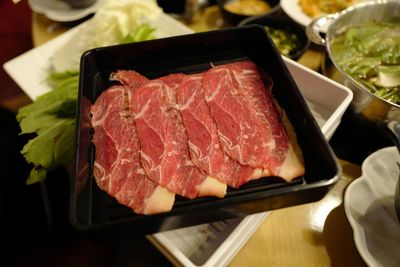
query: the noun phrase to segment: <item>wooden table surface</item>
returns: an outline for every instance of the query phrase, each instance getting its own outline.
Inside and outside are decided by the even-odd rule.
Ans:
[[[272,211],[258,230],[238,253],[229,265],[233,267],[250,266],[305,266],[309,267],[316,266],[366,266],[355,247],[352,230],[346,218],[343,205],[344,192],[348,184],[361,175],[361,170],[360,166],[341,160],[340,162],[343,169],[343,176],[327,195],[321,200],[317,202]],[[34,45],[37,46],[51,39],[75,25],[66,25],[51,21],[42,15],[34,13],[32,17],[32,30]],[[191,22],[186,24],[195,31],[203,31],[220,28],[225,26],[216,7],[209,7]],[[298,62],[314,70],[319,70],[322,55],[321,48],[312,47]]]

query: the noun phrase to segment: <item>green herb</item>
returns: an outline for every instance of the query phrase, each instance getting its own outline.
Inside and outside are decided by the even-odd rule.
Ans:
[[[380,97],[395,104],[400,104],[400,18],[394,17],[385,22],[372,21],[349,27],[344,34],[335,38],[331,43],[331,49],[332,55],[337,64],[350,76],[364,86],[371,92]]]
[[[53,87],[53,90],[37,98],[36,101],[20,109],[17,116],[21,129],[21,134],[35,134],[35,137],[26,144],[21,152],[28,162],[34,165],[26,184],[31,184],[45,179],[47,171],[51,170],[60,165],[67,164],[72,160],[74,148],[75,116],[75,110],[77,101],[77,97],[79,76],[79,72],[66,72],[64,73],[54,73],[50,75],[49,80]]]
[[[280,53],[286,56],[291,56],[295,52],[301,47],[301,43],[297,35],[293,33],[288,30],[275,28],[269,26],[265,26],[265,28],[269,34],[275,45],[278,49]]]

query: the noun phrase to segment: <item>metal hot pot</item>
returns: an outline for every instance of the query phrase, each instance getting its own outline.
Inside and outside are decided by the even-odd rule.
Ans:
[[[400,1],[396,0],[377,0],[373,1],[362,2],[337,13],[324,16],[316,19],[307,27],[306,31],[308,36],[312,42],[325,46],[330,59],[341,74],[346,85],[353,90],[354,96],[350,108],[356,113],[375,123],[380,123],[388,119],[393,120],[400,121],[400,106],[379,97],[370,92],[364,85],[358,82],[350,76],[345,73],[337,63],[332,55],[331,46],[331,42],[345,31],[350,25],[356,25],[373,20],[378,21],[384,21],[395,16],[400,16]],[[326,31],[326,37],[322,38],[320,34],[322,31]]]
[[[354,94],[349,110],[355,122],[354,127],[360,126],[362,121],[364,125],[372,125],[379,129],[388,135],[398,148],[400,148],[399,135],[400,137],[400,106],[377,96],[369,91],[364,85],[358,82],[344,71],[337,63],[332,55],[331,46],[332,40],[343,34],[346,29],[350,26],[357,25],[370,21],[385,21],[393,17],[400,17],[400,0],[376,0],[372,1],[362,2],[337,13],[323,16],[314,20],[306,29],[307,35],[311,41],[317,44],[325,46],[329,58],[341,75],[342,82],[350,88]],[[400,183],[399,181],[395,191],[395,201],[396,211],[400,220]],[[363,127],[362,131],[365,133],[373,128]],[[321,37],[324,33],[326,38]]]

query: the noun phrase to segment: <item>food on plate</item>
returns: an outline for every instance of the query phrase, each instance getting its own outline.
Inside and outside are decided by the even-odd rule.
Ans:
[[[262,0],[233,0],[235,1],[230,1],[224,5],[225,9],[232,13],[250,16],[254,16],[263,14],[267,12],[271,9],[270,5],[266,2]]]
[[[345,72],[355,80],[361,84],[372,93],[392,103],[400,105],[400,17],[394,17],[385,22],[375,21],[365,22],[360,24],[348,27],[344,33],[331,41],[331,54],[336,64]]]
[[[279,52],[285,56],[289,56],[291,55],[301,47],[301,43],[299,37],[294,33],[290,32],[290,30],[282,29],[275,28],[270,26],[265,26],[265,28],[269,34],[277,48],[278,48]]]
[[[305,170],[301,150],[297,143],[294,131],[284,113],[274,101],[270,93],[273,83],[267,74],[258,69],[256,65],[248,60],[211,67],[209,70],[195,74],[176,73],[150,80],[135,71],[127,70],[119,70],[111,75],[111,79],[119,81],[121,85],[114,85],[102,92],[92,107],[92,126],[94,130],[93,140],[96,150],[94,168],[94,176],[98,186],[123,204],[130,207],[138,214],[152,214],[166,211],[172,208],[175,194],[191,199],[204,196],[224,197],[228,186],[237,188],[251,180],[269,176],[278,176],[288,181],[303,175]]]
[[[360,2],[360,0],[299,0],[299,4],[302,10],[309,16],[313,18],[315,18],[323,15],[335,13],[340,11],[358,2]]]

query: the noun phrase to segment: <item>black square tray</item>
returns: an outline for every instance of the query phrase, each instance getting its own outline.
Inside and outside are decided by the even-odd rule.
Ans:
[[[117,235],[136,234],[147,234],[246,215],[320,200],[341,175],[341,169],[333,152],[325,139],[292,77],[272,41],[260,25],[245,26],[136,43],[95,49],[88,51],[82,56],[79,89],[79,97],[76,136],[76,154],[74,175],[72,179],[70,215],[72,225],[77,229]],[[270,74],[274,82],[273,94],[278,103],[286,112],[297,134],[298,142],[303,151],[306,171],[305,175],[289,183],[275,177],[253,181],[237,189],[230,189],[225,197],[221,199],[207,197],[191,200],[178,197],[171,212],[153,215],[137,215],[130,209],[119,204],[105,192],[98,188],[92,173],[92,165],[94,161],[94,148],[92,142],[92,131],[90,127],[90,105],[94,103],[99,94],[110,86],[109,76],[111,72],[120,69],[132,69],[150,78],[154,78],[175,72],[196,73],[210,68],[210,63],[217,64],[230,62],[243,59],[250,59]]]

